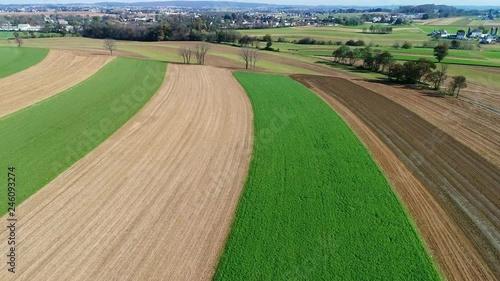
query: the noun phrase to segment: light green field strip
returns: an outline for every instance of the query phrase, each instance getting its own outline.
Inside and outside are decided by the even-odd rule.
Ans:
[[[30,48],[6,47],[0,47],[0,78],[2,78],[13,74],[26,69],[40,62],[46,57],[48,53],[48,49]]]
[[[11,31],[0,31],[0,39],[3,39],[14,38],[13,32]]]
[[[161,85],[166,71],[166,63],[154,61],[123,58],[117,58],[106,65],[90,78],[68,90],[0,119],[0,131],[3,135],[0,139],[0,182],[7,183],[7,167],[12,166],[16,167],[17,189],[17,205],[23,201],[87,154],[117,130],[135,114],[151,97]],[[5,206],[1,212],[2,216],[7,210],[6,187],[0,190],[0,206]]]
[[[299,83],[286,76],[237,72],[235,76],[248,93],[254,110],[255,142],[248,178],[238,206],[233,226],[213,280],[437,280],[441,278],[400,202],[366,149],[339,116],[322,100]]]

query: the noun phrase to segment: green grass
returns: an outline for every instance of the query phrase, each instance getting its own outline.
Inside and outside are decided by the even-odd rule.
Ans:
[[[465,76],[467,80],[492,89],[500,90],[500,75],[498,72],[492,71],[488,68],[471,68],[466,66],[460,65],[449,65],[448,72],[448,77],[456,76],[461,75]],[[447,83],[452,79],[448,78]]]
[[[235,76],[248,93],[254,110],[255,141],[249,174],[237,211],[232,229],[213,280],[439,280],[440,276],[397,197],[366,149],[343,121],[328,105],[302,85],[286,76],[237,72]]]
[[[17,188],[17,204],[19,204],[91,151],[119,128],[128,120],[145,104],[161,85],[166,69],[166,63],[154,61],[123,58],[116,58],[105,66],[90,78],[70,89],[38,103],[0,119],[0,130],[2,134],[0,141],[0,182],[7,183],[7,166],[16,166]],[[7,210],[6,188],[2,188],[0,194],[0,206],[4,206],[1,212],[2,216]]]
[[[38,63],[45,58],[48,53],[48,49],[29,48],[7,47],[0,47],[0,78],[2,78],[23,70],[28,68]]]
[[[0,39],[2,39],[13,38],[14,36],[13,37],[13,32],[9,31],[0,31]]]
[[[471,65],[481,66],[500,67],[500,63],[491,61],[472,60],[460,59],[447,57],[441,62],[449,64]],[[395,60],[406,61],[418,60],[421,57],[427,58],[428,59],[434,62],[438,62],[437,61],[434,57],[427,56],[417,56],[399,55],[395,55],[394,58]]]
[[[330,41],[342,41],[344,42],[351,39],[356,40],[361,39],[367,42],[372,42],[389,46],[395,41],[402,40],[410,41],[416,43],[420,43],[428,40],[427,35],[417,28],[407,26],[394,29],[393,33],[389,34],[374,34],[362,33],[361,30],[364,26],[350,27],[318,27],[310,26],[308,27],[292,27],[282,28],[260,29],[252,29],[238,30],[243,34],[251,36],[262,36],[266,34],[269,34],[276,38],[281,37],[287,41],[296,40],[306,37],[310,37],[319,40]]]

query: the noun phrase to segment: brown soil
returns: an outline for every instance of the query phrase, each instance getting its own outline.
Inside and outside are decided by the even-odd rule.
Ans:
[[[457,140],[499,168],[500,168],[500,122],[498,122],[499,115],[477,106],[452,97],[435,96],[435,93],[418,90],[408,89],[402,86],[386,85],[379,82],[370,82],[359,79],[354,79],[355,83],[386,97],[408,109]]]
[[[442,131],[413,112],[381,95],[341,78],[297,75],[296,79],[315,90],[345,118],[368,147],[409,210],[432,253],[436,258],[441,268],[450,280],[497,280],[500,275],[499,235],[500,221],[500,170],[469,148]]]
[[[94,55],[51,50],[45,59],[39,63],[25,70],[9,76],[0,79],[0,117],[7,115],[67,89],[81,82],[88,78],[106,64],[114,58],[110,56]]]
[[[19,266],[15,275],[5,270],[0,271],[0,280],[210,280],[213,274],[226,239],[247,172],[252,146],[252,109],[245,92],[228,70],[204,66],[182,66],[171,64],[168,68],[166,80],[159,91],[145,107],[123,127],[92,152],[19,206],[18,246]],[[2,227],[0,237],[7,237],[6,228]],[[6,254],[5,246],[2,255]]]
[[[492,88],[483,86],[484,85],[488,85],[487,81],[483,81],[485,82],[481,84],[471,82],[467,82],[468,87],[460,90],[460,97],[465,98],[464,100],[470,101],[474,101],[487,106],[495,110],[500,114],[500,90]]]

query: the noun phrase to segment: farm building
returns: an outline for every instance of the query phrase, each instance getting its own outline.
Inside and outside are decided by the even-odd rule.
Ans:
[[[21,31],[40,31],[41,29],[41,27],[39,26],[32,26],[29,24],[20,24],[17,26],[12,26],[15,28],[12,30]]]
[[[482,30],[478,29],[473,29],[475,30],[470,31],[467,36],[470,38],[479,37],[483,34]]]
[[[461,40],[467,39],[467,36],[465,31],[463,30],[458,30],[456,35],[456,39]]]
[[[493,44],[497,42],[498,38],[498,36],[496,35],[488,35],[488,36],[484,38],[479,41],[482,44]]]

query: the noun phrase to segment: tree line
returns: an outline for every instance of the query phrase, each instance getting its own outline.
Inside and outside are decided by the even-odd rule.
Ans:
[[[372,25],[368,28],[363,28],[363,33],[382,34],[389,34],[393,32],[393,27],[389,26],[377,25]]]
[[[441,63],[448,53],[448,47],[445,43],[434,48],[434,55],[440,65],[439,69],[434,62],[426,58],[420,58],[415,61],[407,61],[403,63],[396,63],[393,56],[389,51],[374,50],[369,46],[362,48],[353,48],[343,45],[334,51],[332,55],[334,62],[351,66],[370,71],[385,73],[389,79],[401,83],[412,84],[428,82],[436,91],[440,89],[442,84],[447,78],[447,65]],[[450,83],[448,89],[450,94],[458,96],[460,89],[467,87],[465,76],[455,76]]]

